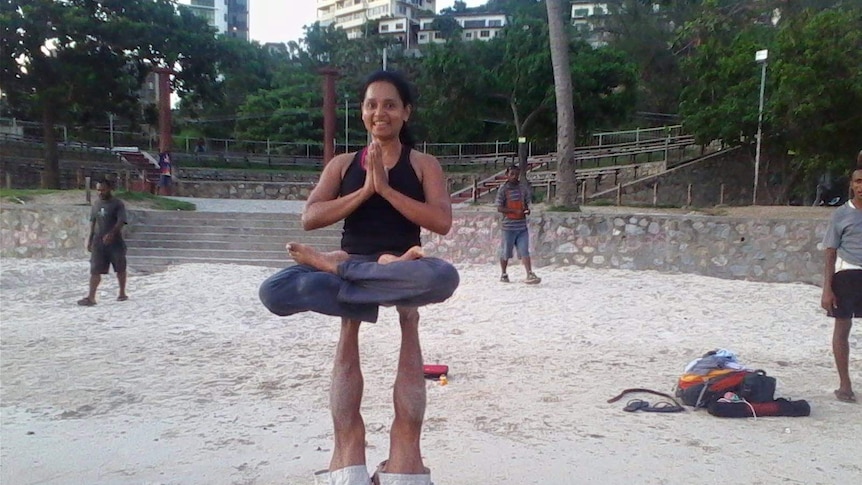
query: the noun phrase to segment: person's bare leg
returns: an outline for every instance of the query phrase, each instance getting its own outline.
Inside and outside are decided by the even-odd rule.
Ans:
[[[531,258],[529,257],[524,257],[523,259],[522,257],[522,262],[528,276],[532,271],[531,262]]]
[[[288,242],[286,248],[291,257],[299,264],[303,264],[328,273],[337,274],[337,266],[348,259],[349,255],[345,252],[340,250],[325,253],[318,251],[310,246],[294,242]]]
[[[123,301],[129,298],[126,293],[126,288],[127,274],[126,270],[121,272],[116,273],[117,278],[119,287],[119,291],[118,300]]]
[[[336,352],[330,392],[330,404],[334,427],[334,447],[330,465],[330,471],[356,465],[365,465],[365,426],[360,412],[360,408],[364,384],[360,366],[358,335],[361,321],[356,320],[342,319],[341,333]]]
[[[424,256],[424,250],[419,246],[414,246],[400,256],[397,256],[388,254],[384,254],[379,257],[377,262],[380,264],[387,264],[399,261],[408,261],[420,259]]]
[[[87,298],[94,303],[96,302],[96,292],[101,281],[101,274],[90,274],[88,294]]]
[[[839,387],[835,392],[836,397],[840,400],[845,401],[853,401],[855,397],[853,392],[849,374],[849,336],[852,325],[852,319],[842,319],[836,318],[832,342],[832,347],[839,378]]]
[[[501,273],[503,274],[507,274],[508,259],[505,259],[501,258],[500,261]]]
[[[385,473],[404,474],[423,474],[427,473],[422,460],[420,448],[420,439],[426,404],[426,391],[423,370],[423,362],[418,332],[419,316],[418,309],[411,307],[398,307],[402,335],[398,369],[393,392],[395,416],[390,434],[390,447],[389,458],[384,469]]]

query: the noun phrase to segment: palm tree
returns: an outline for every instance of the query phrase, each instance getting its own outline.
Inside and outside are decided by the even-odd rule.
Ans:
[[[555,205],[568,208],[578,208],[577,194],[576,167],[574,159],[575,131],[571,71],[569,62],[568,37],[564,20],[563,0],[546,0],[548,19],[551,55],[554,75],[557,115],[557,173],[556,177],[557,189]]]

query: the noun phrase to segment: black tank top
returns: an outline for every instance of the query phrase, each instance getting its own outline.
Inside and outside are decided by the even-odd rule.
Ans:
[[[374,255],[388,252],[401,254],[413,246],[420,245],[420,227],[406,218],[379,194],[374,194],[344,220],[341,249],[351,254]],[[417,201],[425,202],[424,190],[410,162],[409,156],[411,151],[409,146],[404,145],[398,161],[389,171],[389,185],[399,192]],[[356,153],[341,182],[339,196],[344,196],[361,188],[365,184],[366,171],[361,165],[363,150]]]

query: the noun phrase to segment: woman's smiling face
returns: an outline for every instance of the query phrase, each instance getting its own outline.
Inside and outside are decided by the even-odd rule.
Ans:
[[[373,138],[381,140],[397,139],[403,125],[409,118],[411,110],[409,105],[405,105],[394,85],[384,81],[376,81],[367,86],[362,106],[362,117],[366,128]]]

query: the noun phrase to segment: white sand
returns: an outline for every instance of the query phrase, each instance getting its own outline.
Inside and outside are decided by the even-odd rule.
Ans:
[[[452,368],[448,387],[428,381],[428,408],[422,447],[436,485],[498,484],[663,484],[756,483],[853,484],[862,478],[862,406],[839,403],[831,395],[837,381],[830,351],[831,323],[818,308],[820,289],[806,285],[753,283],[684,275],[568,268],[541,268],[542,285],[498,284],[498,267],[461,267],[462,285],[452,300],[422,311],[425,363],[446,363]],[[268,268],[186,264],[158,274],[129,276],[129,302],[115,302],[117,284],[112,274],[103,281],[97,307],[80,308],[74,302],[85,294],[88,265],[85,261],[2,259],[2,293],[2,484],[312,484],[314,471],[328,466],[332,434],[326,394],[338,324],[335,318],[309,314],[280,318],[267,313],[257,300],[257,285],[274,271]],[[668,392],[686,362],[715,346],[734,349],[742,361],[779,377],[779,396],[810,400],[814,414],[806,418],[719,419],[703,411],[680,414],[628,413],[605,401],[627,387],[647,387]],[[368,324],[361,335],[366,388],[363,410],[367,425],[369,468],[386,457],[398,336],[396,311],[383,309],[380,323]],[[862,354],[854,336],[850,372],[862,391]],[[523,269],[515,265],[509,275],[522,279]]]

